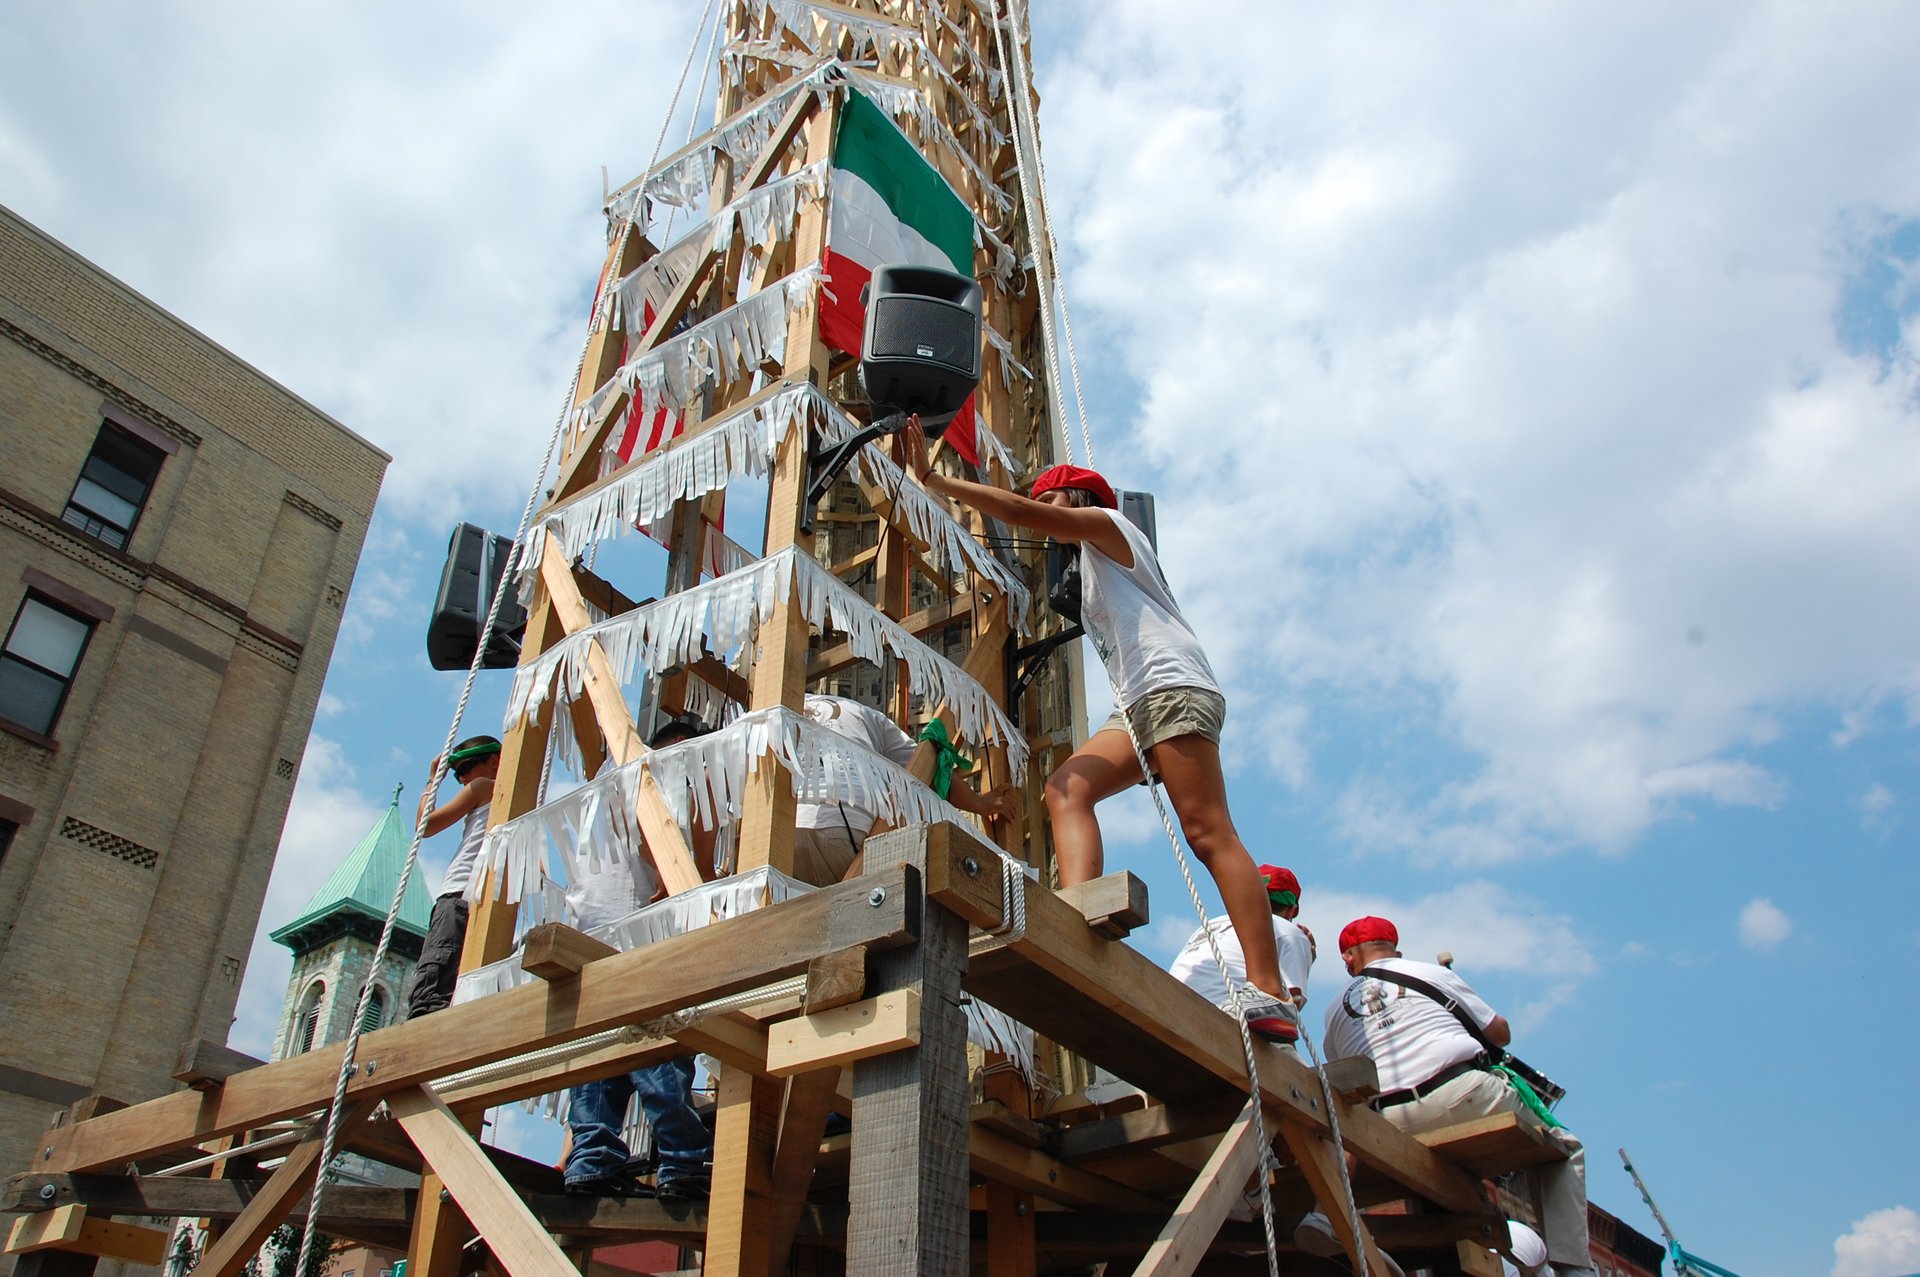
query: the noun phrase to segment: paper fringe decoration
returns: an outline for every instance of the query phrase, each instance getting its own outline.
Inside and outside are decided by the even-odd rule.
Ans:
[[[725,488],[734,475],[767,476],[779,447],[797,421],[815,439],[836,443],[863,428],[815,386],[800,381],[717,418],[630,467],[624,474],[544,515],[529,531],[520,582],[521,601],[529,601],[547,536],[558,536],[563,558],[570,562],[598,542],[618,537],[669,516],[675,502],[694,499]],[[889,493],[912,536],[929,547],[929,561],[948,573],[974,572],[1006,594],[1016,626],[1024,633],[1031,594],[1018,575],[956,521],[939,501],[907,477],[876,443],[861,450],[853,462],[856,478],[864,477]],[[1006,463],[1013,458],[985,429],[978,432]]]
[[[631,685],[641,668],[657,673],[693,662],[707,652],[726,660],[745,650],[779,603],[798,607],[811,625],[843,632],[855,656],[878,665],[890,654],[906,666],[909,685],[916,693],[947,702],[954,715],[957,736],[976,745],[997,744],[1006,748],[1015,777],[1024,773],[1026,742],[982,684],[878,610],[799,547],[791,545],[739,571],[650,603],[564,637],[517,670],[506,719],[537,718],[549,698],[560,691],[568,704],[584,695],[590,649],[598,644],[622,685]]]

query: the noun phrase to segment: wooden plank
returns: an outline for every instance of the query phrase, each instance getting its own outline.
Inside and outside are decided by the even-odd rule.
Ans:
[[[1360,1219],[1357,1230],[1348,1214],[1340,1155],[1324,1132],[1284,1116],[1280,1122],[1281,1134],[1295,1158],[1296,1164],[1312,1189],[1320,1211],[1326,1216],[1358,1272],[1363,1265],[1368,1273],[1385,1273],[1390,1271],[1385,1265],[1364,1217]]]
[[[900,620],[902,627],[916,637],[924,638],[928,632],[941,628],[958,619],[970,616],[974,607],[974,595],[970,592],[953,598],[938,601],[926,608],[909,614]],[[815,680],[829,676],[854,664],[861,659],[855,655],[850,644],[842,643],[823,649],[809,662],[808,680]]]
[[[5,1249],[8,1254],[28,1254],[44,1251],[63,1251],[95,1259],[104,1258],[122,1260],[141,1265],[157,1265],[165,1257],[169,1236],[167,1231],[126,1223],[91,1213],[85,1205],[69,1204],[40,1214],[26,1215],[14,1221]]]
[[[468,1131],[428,1086],[398,1090],[387,1097],[388,1106],[474,1226],[485,1239],[493,1257],[514,1277],[539,1277],[578,1272],[514,1190],[500,1176]]]
[[[1130,947],[1094,935],[1081,915],[1030,880],[1025,882],[1027,928],[1024,937],[991,938],[972,953],[966,983],[968,991],[1168,1103],[1203,1102],[1236,1092],[1246,1095],[1245,1058],[1238,1030],[1230,1018]],[[1446,1161],[1369,1110],[1344,1104],[1339,1117],[1347,1148],[1407,1188],[1452,1210],[1473,1211],[1481,1199],[1478,1179]],[[1289,1052],[1257,1048],[1263,1100],[1281,1106],[1293,1119],[1322,1130],[1326,1124],[1317,1076]],[[960,894],[934,889],[935,873],[929,868],[929,898],[947,903],[983,929],[999,926],[1001,909],[980,907],[980,893]],[[962,843],[950,839],[946,853],[950,860],[963,854]],[[995,875],[988,894],[996,901],[1002,884]]]
[[[42,1213],[23,1216],[12,1222],[4,1253],[15,1254],[53,1248],[62,1248],[79,1239],[89,1215],[85,1205],[69,1204]]]
[[[324,1131],[317,1125],[291,1152],[234,1221],[207,1248],[195,1270],[196,1277],[232,1277],[256,1254],[296,1201],[313,1187],[320,1165]],[[349,1099],[338,1129],[342,1136],[360,1126],[377,1106],[371,1099]]]
[[[836,1067],[920,1045],[921,1011],[918,995],[911,989],[898,990],[841,1007],[796,1018],[773,1026],[768,1035],[767,1069],[773,1076],[785,1078],[797,1073]]]
[[[714,1277],[761,1277],[770,1271],[774,1188],[773,1165],[777,1144],[782,1094],[779,1083],[738,1068],[726,1067],[718,1078],[715,1151],[703,1270]]]
[[[1443,1156],[1447,1161],[1480,1175],[1489,1176],[1566,1160],[1566,1151],[1552,1139],[1545,1127],[1530,1117],[1511,1111],[1423,1132],[1414,1137],[1422,1144]]]
[[[1066,1206],[1111,1211],[1164,1215],[1168,1209],[1165,1201],[1061,1161],[1037,1149],[977,1125],[970,1130],[970,1154],[973,1170],[982,1176],[1017,1187]]]
[[[865,946],[857,946],[850,949],[822,956],[809,964],[803,1010],[809,1014],[846,1005],[863,997],[866,989],[866,968],[868,955]]]
[[[771,1177],[773,1197],[770,1213],[769,1254],[771,1272],[786,1272],[788,1258],[800,1223],[818,1159],[826,1121],[835,1102],[841,1073],[837,1067],[796,1075],[788,1080]]]
[[[1351,1103],[1364,1102],[1379,1093],[1377,1066],[1373,1060],[1362,1055],[1326,1062],[1324,1069],[1328,1084],[1344,1099]]]
[[[590,962],[616,954],[618,949],[565,924],[547,923],[530,929],[523,938],[521,968],[543,980],[556,981],[574,977]]]
[[[966,1020],[960,1009],[961,977],[967,962],[967,926],[959,916],[928,902],[922,908],[920,944],[880,956],[874,963],[874,985],[882,992],[911,991],[919,995],[920,1046],[861,1061],[855,1065],[847,1270],[868,1277],[965,1274],[969,1264],[967,1153],[969,1146]],[[926,857],[927,828],[917,827],[871,837],[866,845],[867,864],[913,871]]]
[[[1238,1097],[1222,1096],[1211,1102],[1194,1105],[1153,1104],[1135,1111],[1081,1123],[1061,1132],[1056,1142],[1058,1154],[1068,1162],[1078,1163],[1120,1153],[1149,1150],[1226,1130],[1241,1105]]]
[[[1501,1277],[1505,1270],[1500,1256],[1493,1251],[1472,1241],[1462,1239],[1456,1243],[1456,1255],[1460,1270],[1467,1277]]]
[[[1211,1243],[1259,1165],[1261,1149],[1256,1134],[1254,1103],[1250,1099],[1218,1144],[1173,1215],[1135,1271],[1135,1277],[1188,1277],[1204,1258]]]
[[[1037,1270],[1034,1197],[1031,1193],[999,1182],[989,1182],[986,1187],[987,1272],[995,1277],[1035,1277]]]
[[[759,987],[801,972],[812,958],[857,944],[887,948],[910,939],[909,917],[918,906],[917,876],[898,869],[843,883],[590,964],[576,980],[560,985],[532,983],[363,1036],[358,1051],[362,1067],[349,1083],[350,1095],[375,1095],[715,998]],[[105,1167],[321,1108],[331,1097],[342,1048],[336,1044],[235,1076],[214,1093],[180,1092],[49,1134],[43,1141],[54,1150],[35,1169],[67,1172]]]
[[[1058,890],[1057,896],[1084,916],[1088,926],[1107,939],[1120,940],[1149,922],[1148,892],[1145,883],[1129,872],[1121,871]]]
[[[196,1090],[210,1089],[219,1085],[230,1076],[262,1065],[264,1061],[207,1039],[197,1039],[182,1046],[172,1077]]]

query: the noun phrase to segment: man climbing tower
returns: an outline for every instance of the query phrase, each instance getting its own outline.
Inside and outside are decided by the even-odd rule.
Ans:
[[[493,736],[476,736],[459,743],[447,757],[447,771],[462,787],[446,804],[434,808],[435,793],[431,783],[421,799],[418,818],[422,823],[422,838],[430,837],[462,821],[461,842],[441,879],[409,995],[408,1019],[429,1014],[449,1006],[459,972],[459,963],[470,909],[465,898],[487,829],[492,796],[500,760],[501,742]],[[440,772],[438,758],[430,769],[430,777]]]

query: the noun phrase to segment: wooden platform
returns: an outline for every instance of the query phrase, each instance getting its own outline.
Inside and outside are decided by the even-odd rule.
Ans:
[[[699,1047],[722,1052],[727,1077],[771,1087],[766,1042],[782,1026],[808,1027],[830,1063],[782,1084],[789,1115],[809,1080],[816,1100],[799,1130],[781,1131],[762,1183],[779,1222],[778,1254],[810,1253],[836,1271],[1053,1271],[1172,1255],[1170,1271],[1227,1271],[1264,1248],[1257,1225],[1227,1220],[1251,1169],[1240,1040],[1231,1020],[1063,901],[1027,881],[1024,934],[986,935],[1006,914],[1002,877],[984,847],[947,825],[873,839],[873,863],[895,862],[860,879],[627,953],[584,954],[574,975],[564,973],[366,1037],[347,1101],[356,1114],[384,1101],[385,1110],[349,1126],[346,1145],[379,1161],[438,1172],[509,1273],[548,1273],[560,1246],[572,1250],[653,1237],[710,1249],[710,1231],[738,1210],[566,1197],[552,1169],[478,1149],[456,1118],[504,1100]],[[339,1057],[337,1048],[216,1078],[195,1077],[194,1089],[50,1130],[39,1163],[8,1182],[0,1210],[38,1214],[78,1205],[91,1217],[174,1216],[250,1224],[305,1219],[308,1195],[296,1152],[274,1176],[139,1178],[117,1172],[136,1158],[189,1156],[265,1123],[324,1110]],[[1498,1237],[1481,1176],[1539,1164],[1560,1153],[1530,1119],[1502,1116],[1410,1139],[1370,1110],[1341,1101],[1340,1122],[1363,1201],[1414,1201],[1422,1215],[1369,1218],[1368,1232],[1395,1247],[1439,1256],[1458,1239]],[[961,991],[999,1006],[1149,1092],[1143,1106],[1111,1115],[1083,1107],[1068,1120],[969,1095]],[[840,1009],[809,1012],[794,994],[690,1026],[678,1036],[603,1047],[439,1093],[438,1078],[795,975],[817,967]],[[1275,1192],[1293,1217],[1327,1192],[1331,1153],[1319,1081],[1289,1052],[1261,1046],[1258,1065],[1268,1124],[1294,1155]],[[402,1247],[420,1206],[414,1190],[329,1187],[318,1226],[337,1238]],[[907,992],[918,1045],[905,1044],[895,1023],[876,1035],[847,1010]],[[852,1113],[853,1134],[822,1138],[826,1107]],[[845,953],[864,946],[864,988],[848,989]],[[903,1265],[875,1264],[874,1254],[915,1254]],[[528,1238],[558,1238],[544,1256]]]

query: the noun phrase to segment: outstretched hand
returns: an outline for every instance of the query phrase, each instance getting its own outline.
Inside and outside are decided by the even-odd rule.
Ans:
[[[906,465],[917,482],[924,484],[931,470],[926,438],[917,414],[913,414],[908,418],[908,423],[899,433]]]
[[[1018,814],[1020,801],[1020,790],[1011,783],[1005,783],[981,794],[982,814],[1001,820],[1011,820]]]

